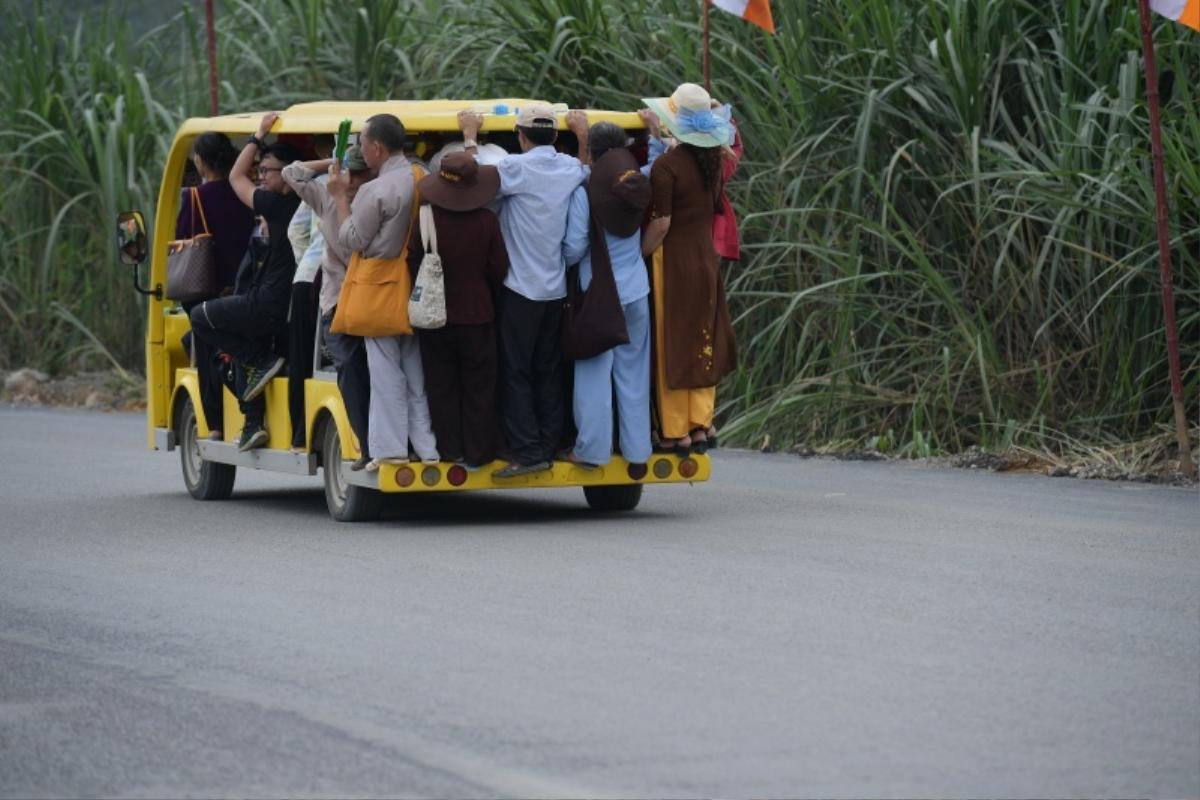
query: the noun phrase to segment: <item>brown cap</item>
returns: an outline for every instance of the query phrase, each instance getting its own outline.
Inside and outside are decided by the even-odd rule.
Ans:
[[[639,230],[651,198],[650,181],[640,172],[635,157],[625,148],[615,148],[603,154],[593,166],[588,186],[589,203],[601,227],[609,233],[622,238],[630,236]]]
[[[472,156],[464,152],[447,154],[441,161],[438,172],[427,175],[418,183],[418,189],[423,199],[438,207],[453,211],[467,211],[482,207],[494,199],[499,189],[500,181],[498,170],[493,166],[480,166]]]

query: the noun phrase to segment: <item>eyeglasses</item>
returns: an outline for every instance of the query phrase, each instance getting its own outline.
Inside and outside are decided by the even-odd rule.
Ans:
[[[271,172],[281,172],[282,168],[274,167],[261,167],[261,166],[257,168],[257,173],[259,177],[265,177]]]

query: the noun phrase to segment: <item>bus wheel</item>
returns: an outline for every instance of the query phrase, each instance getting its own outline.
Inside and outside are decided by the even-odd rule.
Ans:
[[[344,472],[347,468],[343,463],[339,432],[336,423],[329,419],[324,428],[322,456],[325,495],[330,515],[338,522],[356,522],[377,520],[380,514],[383,499],[382,492],[350,484],[345,479]]]
[[[599,511],[631,511],[637,507],[642,496],[643,488],[642,484],[632,484],[628,485],[602,486],[587,486],[583,487],[586,500],[591,509]]]
[[[192,400],[188,396],[181,410],[179,425],[177,431],[183,476],[186,487],[191,496],[198,500],[222,500],[229,499],[232,493],[236,476],[236,466],[207,461],[202,458],[198,446],[198,430],[195,410]]]

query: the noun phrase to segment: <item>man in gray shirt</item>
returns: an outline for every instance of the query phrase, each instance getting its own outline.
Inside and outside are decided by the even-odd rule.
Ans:
[[[370,117],[360,135],[361,152],[368,166],[377,171],[378,177],[362,186],[350,202],[348,177],[334,164],[327,189],[334,202],[337,222],[336,243],[347,252],[359,251],[364,258],[398,259],[406,247],[415,185],[412,168],[403,152],[405,129],[399,119],[387,113]],[[428,409],[418,344],[412,335],[364,338],[370,376],[370,393],[367,449],[373,456],[366,469],[374,470],[384,463],[407,463],[409,441],[422,461],[436,463],[439,459]]]
[[[320,266],[322,277],[319,302],[323,340],[333,356],[339,388],[351,427],[359,441],[360,457],[350,468],[363,469],[370,460],[368,444],[370,387],[366,349],[361,337],[331,333],[330,328],[351,255],[337,240],[338,226],[336,205],[327,188],[326,172],[333,163],[332,158],[309,162],[294,162],[283,169],[282,176],[309,206],[318,221],[318,227],[324,243]],[[352,201],[360,187],[373,177],[358,145],[347,150],[345,167],[348,171],[348,196]]]

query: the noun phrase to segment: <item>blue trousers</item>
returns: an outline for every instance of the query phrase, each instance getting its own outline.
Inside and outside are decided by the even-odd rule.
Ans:
[[[613,440],[613,396],[615,392],[619,422],[619,445],[622,456],[631,463],[645,463],[651,455],[650,422],[650,326],[648,298],[643,298],[623,306],[630,341],[592,358],[575,362],[573,408],[578,433],[573,453],[583,461],[606,465],[611,459]]]

